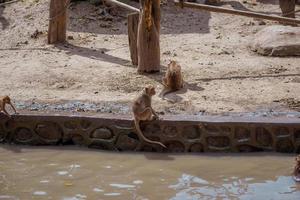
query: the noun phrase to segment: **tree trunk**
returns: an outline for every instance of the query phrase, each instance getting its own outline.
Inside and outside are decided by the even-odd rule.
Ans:
[[[152,72],[158,72],[160,69],[160,44],[159,40],[160,28],[160,0],[140,0],[141,7],[140,10],[140,16],[138,30],[137,46],[138,52],[138,72],[142,73],[145,72],[151,73]]]
[[[130,53],[133,66],[134,65],[138,65],[138,61],[137,44],[137,37],[138,29],[139,17],[139,13],[133,13],[128,15],[128,37],[129,41]]]
[[[295,18],[295,15],[294,11],[295,11],[296,0],[279,0],[281,11],[282,9],[282,15],[285,17]]]
[[[69,1],[70,0],[51,0],[50,5],[50,16],[49,21],[48,38],[48,42],[49,44],[58,43],[62,43],[66,41],[66,30],[67,22],[66,24],[67,16],[67,9]]]

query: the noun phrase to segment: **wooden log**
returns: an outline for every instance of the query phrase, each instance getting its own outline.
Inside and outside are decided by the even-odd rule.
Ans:
[[[270,15],[259,13],[248,11],[237,10],[219,7],[201,4],[185,2],[181,2],[175,1],[175,5],[182,7],[191,8],[209,11],[215,12],[222,13],[237,15],[248,17],[258,18],[263,19],[281,22],[283,23],[300,24],[300,20],[298,19],[284,17],[278,16]],[[286,0],[281,0],[284,1]]]
[[[286,17],[295,18],[295,12],[296,0],[279,0],[279,4],[282,11],[282,16]]]
[[[140,0],[140,5],[141,3],[138,31],[137,45],[138,53],[138,72],[142,73],[144,72],[148,73],[157,72],[160,70],[160,44],[159,40],[160,28],[160,0]]]
[[[129,43],[130,53],[133,66],[134,65],[138,65],[138,61],[137,44],[137,39],[138,29],[139,17],[139,13],[133,13],[128,15],[128,35]]]
[[[125,9],[129,10],[133,12],[137,12],[141,11],[139,9],[124,3],[120,2],[116,0],[105,0],[105,2],[108,2],[116,5]]]
[[[48,38],[48,43],[51,44],[58,43],[62,43],[66,41],[66,37],[67,19],[67,11],[68,5],[70,0],[51,0],[50,5],[50,15],[49,19]]]

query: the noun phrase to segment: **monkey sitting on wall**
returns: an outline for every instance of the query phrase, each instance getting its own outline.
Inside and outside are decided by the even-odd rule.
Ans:
[[[296,164],[296,165],[294,169],[293,176],[293,177],[296,182],[300,182],[300,155],[299,155],[295,158]]]
[[[163,77],[162,84],[164,85],[164,89],[160,95],[162,98],[163,99],[166,94],[179,90],[182,88],[183,88],[183,78],[181,70],[181,66],[174,61],[170,61],[170,62],[168,65],[167,71],[164,78]]]
[[[153,144],[157,144],[165,148],[166,148],[166,146],[160,142],[147,139],[143,134],[140,128],[140,122],[143,121],[151,121],[159,118],[158,117],[158,116],[153,109],[151,103],[152,105],[152,96],[156,94],[155,89],[153,86],[149,86],[144,89],[144,90],[142,94],[136,98],[134,102],[133,101],[132,109],[134,116],[134,121],[135,125],[138,135],[139,138],[146,142]]]
[[[9,117],[11,117],[9,113],[7,112],[5,108],[6,104],[10,105],[13,109],[16,115],[17,113],[17,112],[15,108],[11,102],[11,100],[9,96],[3,96],[5,97],[1,97],[0,100],[0,112],[5,112],[3,113]]]

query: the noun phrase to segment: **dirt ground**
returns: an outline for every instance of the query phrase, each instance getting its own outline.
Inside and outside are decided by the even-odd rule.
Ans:
[[[71,36],[67,44],[55,46],[47,44],[47,37],[49,0],[28,0],[0,7],[0,95],[10,95],[14,100],[19,110],[43,110],[93,112],[130,113],[130,104],[145,85],[152,84],[156,86],[158,93],[162,90],[161,80],[169,60],[177,60],[182,66],[185,82],[185,88],[175,93],[167,95],[167,98],[177,102],[175,103],[160,99],[157,94],[154,98],[154,107],[160,114],[192,114],[207,113],[211,114],[253,112],[300,112],[300,57],[290,57],[286,58],[264,57],[250,51],[248,47],[256,32],[267,26],[278,23],[248,18],[189,9],[182,9],[175,7],[171,1],[162,5],[161,56],[162,71],[156,74],[146,75],[139,75],[135,67],[131,65],[128,44],[126,17],[127,11],[120,9],[110,14],[107,9],[84,2],[72,3],[69,10],[70,17],[67,35]],[[223,0],[223,7],[247,10],[248,9],[278,15],[280,11],[277,0],[260,0],[257,5],[250,5],[251,0],[245,1],[231,1]],[[130,2],[134,6],[138,7],[138,3]]]

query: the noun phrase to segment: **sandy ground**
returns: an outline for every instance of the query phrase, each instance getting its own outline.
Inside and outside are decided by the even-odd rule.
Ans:
[[[181,114],[255,112],[262,110],[267,111],[289,112],[300,111],[300,58],[277,58],[260,56],[249,50],[248,46],[257,31],[265,27],[276,23],[235,16],[188,9],[177,8],[170,2],[162,6],[162,28],[161,35],[162,69],[161,73],[146,75],[138,74],[136,68],[130,64],[126,20],[127,11],[118,9],[115,16],[105,14],[103,7],[96,7],[86,2],[77,2],[70,5],[68,35],[74,38],[69,40],[67,44],[58,46],[47,45],[48,12],[49,0],[27,0],[29,1],[14,3],[0,8],[0,95],[9,94],[14,100],[19,110],[65,110],[93,112],[128,113],[130,103],[144,87],[149,84],[155,85],[159,93],[162,89],[161,79],[165,71],[165,67],[170,59],[178,61],[182,66],[186,84],[184,89],[166,96],[177,103],[162,100],[158,96],[154,97],[154,108],[160,113]],[[259,1],[256,6],[240,1],[229,1],[223,0],[223,7],[254,10],[274,14],[280,14],[278,1],[272,0]],[[35,39],[31,37],[36,30],[41,31]],[[138,7],[138,3],[130,2],[134,6]]]

